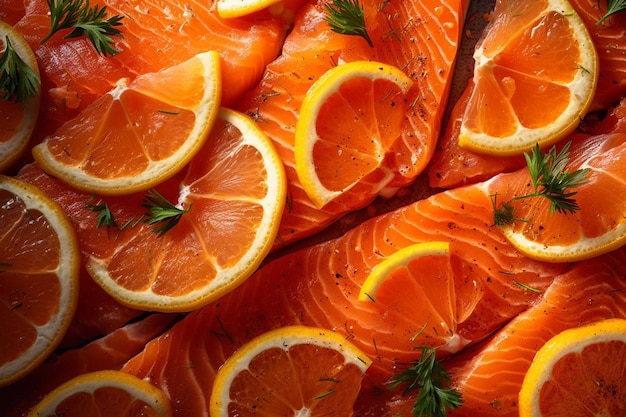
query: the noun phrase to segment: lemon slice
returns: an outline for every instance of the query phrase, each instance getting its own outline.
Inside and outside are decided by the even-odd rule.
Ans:
[[[399,250],[391,256],[385,259],[373,268],[361,287],[358,297],[359,301],[375,301],[378,289],[399,269],[404,269],[408,268],[410,263],[416,259],[429,256],[440,256],[449,257],[449,242],[426,242],[424,243],[418,243]]]
[[[245,16],[259,11],[274,5],[280,5],[284,0],[217,0],[216,5],[219,16],[223,18],[233,18]]]
[[[172,415],[170,401],[162,391],[148,382],[121,371],[105,370],[84,374],[72,379],[53,390],[29,413],[27,417],[80,417],[102,415],[114,415],[118,417],[151,416],[158,417],[168,417]]]
[[[524,378],[519,397],[519,405],[520,417],[540,417],[574,415],[607,416],[623,416],[626,411],[626,319],[606,319],[588,325],[563,331],[552,338],[537,352]]]
[[[45,171],[80,190],[106,195],[120,195],[146,190],[173,176],[188,163],[203,145],[217,117],[220,105],[222,86],[220,56],[216,51],[209,51],[197,55],[184,62],[155,73],[142,74],[133,80],[121,79],[112,90],[88,106],[75,118],[65,123],[55,133],[33,148],[33,156]]]
[[[364,373],[372,361],[343,336],[325,329],[296,325],[275,329],[255,338],[236,351],[217,372],[211,395],[210,406],[210,415],[214,417],[245,415],[285,415],[306,416],[351,415],[354,403],[360,390]]]
[[[369,174],[381,166],[388,151],[401,133],[401,125],[407,105],[406,96],[413,81],[399,69],[393,66],[373,61],[356,61],[339,65],[327,71],[311,86],[304,97],[295,131],[294,147],[295,165],[298,178],[309,198],[320,208],[348,191]]]
[[[579,169],[589,169],[585,183],[567,191],[577,193],[572,196],[580,208],[572,213],[564,213],[553,211],[547,198],[537,197],[509,201],[517,220],[500,227],[507,239],[519,250],[530,258],[551,262],[574,262],[600,255],[618,248],[626,243],[626,210],[624,204],[626,166],[621,162],[626,156],[626,135],[621,134],[594,137],[573,143],[570,154],[571,160],[566,166],[564,172],[574,172]],[[532,189],[532,181],[526,169],[517,173],[496,177],[487,183],[489,195],[498,196],[503,202],[511,196],[528,194]]]
[[[461,123],[459,141],[461,146],[477,152],[498,155],[517,155],[529,150],[537,143],[544,147],[554,143],[575,129],[591,104],[598,80],[598,56],[591,37],[580,17],[566,0],[543,0],[539,1],[498,1],[492,16],[492,20],[474,54],[475,65],[473,79],[474,86]]]
[[[77,304],[80,261],[78,242],[73,226],[61,208],[37,187],[12,177],[0,175],[0,287],[4,300],[0,307],[2,322],[0,333],[2,340],[0,352],[0,386],[5,386],[25,376],[45,360],[59,344],[71,323]]]
[[[160,236],[144,223],[138,226],[124,228],[119,236],[98,229],[95,220],[81,234],[81,243],[89,259],[85,265],[96,282],[121,303],[138,309],[171,312],[191,311],[216,300],[242,283],[255,271],[269,253],[277,235],[286,199],[286,180],[283,164],[271,141],[248,115],[221,107],[215,126],[201,151],[187,166],[183,177],[174,179],[163,186],[170,191],[176,190],[169,199],[177,202],[178,207],[189,208],[174,228]],[[126,199],[111,200],[111,211],[126,212],[127,217],[118,219],[119,224],[126,224],[146,209],[127,205],[122,208],[114,204],[128,204]]]

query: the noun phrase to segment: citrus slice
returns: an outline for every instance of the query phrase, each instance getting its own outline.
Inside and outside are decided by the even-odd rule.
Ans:
[[[531,1],[518,0],[514,1],[497,1],[491,21],[474,53],[475,64],[473,78],[474,86],[460,126],[459,145],[477,152],[500,155],[515,155],[530,150],[537,142],[543,147],[554,143],[575,129],[591,104],[598,80],[598,57],[592,40],[582,20],[566,0],[551,0]]]
[[[450,242],[440,241],[430,241],[410,245],[385,258],[373,268],[363,283],[358,296],[359,300],[368,303],[373,303],[386,314],[399,315],[416,326],[422,339],[435,344],[441,349],[454,351],[459,348],[460,339],[457,332],[457,326],[467,318],[478,301],[477,294],[471,290],[460,289],[461,293],[457,293],[451,246]]]
[[[155,73],[142,74],[132,81],[121,79],[113,89],[88,106],[75,118],[65,123],[54,133],[33,149],[35,160],[48,172],[78,189],[101,194],[127,194],[147,189],[172,176],[184,166],[203,145],[218,113],[222,86],[221,81],[220,58],[217,52],[211,51],[197,55],[182,63]]]
[[[521,417],[574,416],[599,416],[614,417],[626,415],[626,319],[606,319],[584,326],[565,330],[548,340],[536,354],[524,378],[519,397],[519,409]]]
[[[274,5],[282,3],[285,0],[217,0],[216,5],[219,16],[223,18],[233,18],[245,16],[259,11]]]
[[[77,240],[73,227],[59,206],[44,195],[38,188],[11,177],[0,176],[0,300],[0,376],[0,386],[8,385],[27,374],[47,358],[59,343],[69,327],[77,304],[80,257]]]
[[[40,88],[36,94],[29,96],[24,100],[18,102],[12,98],[4,97],[4,93],[0,91],[0,123],[1,127],[0,132],[0,172],[4,171],[19,158],[27,147],[30,138],[36,123],[40,105]],[[6,42],[7,36],[12,47],[25,64],[29,66],[37,77],[39,77],[39,69],[35,55],[24,37],[10,25],[0,20],[0,57],[6,52]]]
[[[626,134],[614,134],[579,140],[572,145],[571,158],[564,171],[572,173],[577,170],[586,168],[590,170],[586,175],[587,182],[575,188],[565,191],[577,193],[573,197],[580,209],[572,213],[565,213],[553,211],[547,198],[537,197],[509,201],[517,220],[500,227],[508,240],[519,250],[530,258],[551,262],[571,262],[589,258],[614,250],[626,243],[626,211],[623,197],[626,193],[626,167],[620,161],[626,158]],[[490,183],[491,195],[497,194],[498,201],[504,201],[513,196],[521,196],[531,193],[533,188],[527,169],[518,174],[513,174],[496,179]],[[515,180],[510,179],[516,175],[520,176]]]
[[[88,222],[89,226],[80,237],[88,257],[87,268],[96,281],[121,303],[139,309],[155,311],[189,311],[211,302],[237,286],[253,273],[270,251],[277,233],[286,198],[286,181],[283,165],[270,140],[248,116],[232,110],[222,109],[208,141],[189,165],[185,173],[159,186],[160,193],[185,212],[175,226],[161,235],[144,222],[138,225],[136,221],[145,211],[135,199],[103,200],[110,202],[111,211],[118,214],[117,225],[135,224],[117,232],[97,230],[95,218]]]
[[[303,101],[296,126],[294,144],[295,167],[299,180],[310,199],[320,208],[350,189],[382,165],[388,152],[401,133],[401,127],[408,104],[405,98],[413,81],[399,69],[391,65],[370,61],[355,61],[336,66],[324,73],[308,90]],[[383,177],[381,187],[385,186]],[[391,177],[391,172],[384,177]]]
[[[55,417],[59,416],[70,417],[100,416],[133,417],[137,416],[162,417],[168,417],[172,415],[170,401],[162,391],[148,382],[121,371],[103,370],[84,374],[74,378],[61,385],[45,396],[28,415],[28,417]]]
[[[343,416],[352,415],[352,408],[360,390],[362,377],[372,361],[338,333],[322,329],[295,325],[275,329],[255,338],[236,351],[217,372],[211,394],[210,415],[214,417],[266,415],[287,416]]]
[[[449,242],[426,242],[415,244],[399,250],[374,267],[363,283],[358,298],[361,301],[376,301],[376,294],[380,286],[397,274],[409,274],[416,273],[416,275],[423,277],[428,275],[424,270],[416,269],[412,267],[411,263],[422,258],[431,256],[440,257],[449,262]],[[426,283],[425,287],[431,286]]]

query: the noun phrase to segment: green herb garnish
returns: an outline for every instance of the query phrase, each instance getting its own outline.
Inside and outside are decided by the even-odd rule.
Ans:
[[[102,202],[98,204],[87,204],[86,208],[98,214],[96,218],[98,219],[97,229],[103,226],[112,227],[118,227],[118,226],[110,209],[106,202]]]
[[[114,41],[111,36],[122,36],[121,31],[116,27],[121,25],[122,16],[117,15],[106,18],[106,14],[107,6],[100,7],[97,5],[90,9],[89,0],[47,0],[50,11],[51,21],[51,28],[50,32],[40,43],[45,42],[58,31],[64,29],[74,29],[64,38],[71,38],[83,36],[87,36],[99,54],[106,56],[107,54],[114,55],[121,52],[113,47]]]
[[[153,229],[153,231],[161,236],[176,225],[179,221],[184,213],[188,212],[192,208],[182,209],[177,207],[171,203],[159,193],[156,190],[152,189],[144,199],[144,204],[142,204],[148,211],[144,222],[150,225],[160,223],[161,225]]]
[[[16,103],[25,101],[28,97],[36,95],[39,91],[40,79],[36,72],[27,64],[25,63],[15,50],[8,36],[6,36],[4,41],[5,45],[5,50],[0,57],[0,90],[3,94],[2,96],[5,101],[14,100]]]
[[[523,283],[516,280],[514,280],[513,283],[523,289],[533,292],[537,293],[541,293],[543,291]]]
[[[579,169],[573,172],[568,172],[566,168],[569,161],[569,149],[572,142],[568,142],[557,154],[555,145],[544,155],[537,144],[530,153],[524,154],[531,178],[534,191],[525,195],[515,196],[507,202],[503,202],[497,207],[495,200],[496,196],[491,196],[494,207],[494,224],[499,225],[505,225],[517,220],[513,212],[514,208],[510,201],[534,197],[544,197],[550,201],[550,212],[573,213],[581,208],[573,197],[578,193],[570,190],[587,182],[587,175],[590,170],[589,168]]]
[[[99,202],[96,204],[89,204],[85,207],[97,214],[98,228],[104,226],[117,228],[120,232],[128,227],[133,228],[142,223],[150,225],[158,225],[151,230],[161,236],[176,225],[184,213],[188,212],[191,206],[186,210],[177,207],[171,203],[153,188],[144,198],[142,206],[147,209],[146,213],[140,216],[136,215],[127,221],[121,226],[118,225],[107,203],[105,202]]]
[[[420,347],[422,356],[400,374],[392,376],[388,381],[390,389],[395,389],[404,384],[403,396],[413,391],[419,390],[412,414],[417,417],[446,417],[448,409],[458,408],[462,403],[461,394],[453,388],[449,387],[450,377],[447,372],[436,358],[436,349],[428,347]]]
[[[355,35],[363,37],[371,48],[373,44],[368,34],[366,28],[363,9],[358,0],[333,0],[332,4],[327,4],[326,9],[327,13],[326,20],[332,31],[342,34],[349,35]]]
[[[607,10],[605,14],[596,22],[596,26],[602,24],[607,18],[616,13],[626,10],[626,0],[607,0]]]

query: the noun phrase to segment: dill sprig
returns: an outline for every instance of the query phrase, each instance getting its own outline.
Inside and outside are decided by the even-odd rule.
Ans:
[[[388,381],[390,389],[395,389],[404,384],[403,395],[408,395],[411,391],[419,390],[412,414],[417,417],[446,417],[448,409],[458,408],[462,403],[461,394],[453,388],[449,387],[450,377],[436,357],[436,351],[433,347],[420,347],[422,355],[400,374],[392,376]]]
[[[97,213],[96,218],[98,222],[97,225],[97,229],[104,226],[117,228],[118,226],[110,209],[106,202],[101,202],[98,204],[89,204],[85,207],[93,212]]]
[[[51,28],[50,32],[41,42],[42,44],[57,32],[63,29],[74,29],[64,38],[69,38],[85,36],[90,40],[99,54],[105,56],[108,54],[113,55],[121,52],[113,47],[114,41],[111,36],[122,36],[121,31],[116,27],[121,25],[122,16],[117,15],[106,18],[106,14],[107,6],[100,7],[97,5],[90,9],[89,0],[47,0],[50,11],[51,21]]]
[[[524,195],[514,196],[509,202],[504,202],[497,208],[494,195],[492,199],[494,206],[494,223],[498,225],[509,224],[516,220],[513,212],[514,208],[510,201],[534,197],[544,197],[550,201],[550,211],[564,214],[569,213],[576,213],[580,208],[574,197],[578,192],[571,190],[584,184],[588,181],[587,175],[590,170],[589,168],[581,169],[571,172],[567,171],[567,165],[570,161],[569,154],[571,142],[567,142],[558,154],[554,145],[547,153],[543,154],[538,144],[528,153],[524,154],[533,186],[533,192]]]
[[[607,10],[603,16],[596,22],[596,25],[600,25],[608,18],[612,15],[619,12],[626,10],[626,0],[607,0]]]
[[[153,188],[145,198],[144,196],[144,204],[141,205],[148,210],[146,217],[143,221],[151,226],[160,222],[160,226],[153,228],[153,231],[161,236],[176,225],[179,221],[184,213],[188,212],[191,208],[191,204],[188,209],[182,209],[175,206],[159,193],[155,190]]]
[[[96,204],[87,204],[84,208],[97,213],[97,228],[105,226],[115,228],[121,231],[127,228],[133,228],[142,223],[150,225],[157,225],[151,230],[161,236],[176,225],[180,220],[183,214],[189,211],[191,207],[191,204],[188,209],[182,209],[177,207],[171,203],[157,191],[152,188],[144,198],[142,206],[148,211],[140,216],[136,215],[127,221],[121,226],[119,226],[109,206],[106,202],[100,201]]]
[[[5,50],[0,57],[0,90],[3,94],[2,96],[3,100],[8,101],[12,100],[17,103],[25,101],[28,97],[36,95],[39,91],[40,79],[36,72],[22,59],[14,48],[8,35],[4,39],[5,46]]]
[[[363,37],[371,48],[373,44],[367,32],[364,15],[364,11],[358,0],[333,0],[332,4],[327,4],[326,9],[327,13],[326,20],[332,31],[342,34],[349,35],[355,35]]]

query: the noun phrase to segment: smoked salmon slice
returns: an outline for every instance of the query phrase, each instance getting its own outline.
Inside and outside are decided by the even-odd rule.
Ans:
[[[539,348],[553,336],[566,329],[613,317],[626,318],[626,266],[624,262],[626,250],[622,248],[613,252],[574,264],[571,269],[556,277],[534,305],[514,318],[490,338],[441,362],[452,378],[451,384],[461,392],[463,399],[462,406],[447,413],[451,417],[517,417],[519,413],[517,404],[523,378]],[[355,411],[360,417],[393,417],[399,415],[409,416],[416,400],[415,394],[403,397],[397,392],[367,390],[362,392]]]
[[[123,365],[122,370],[148,380],[166,391],[174,401],[177,416],[206,415],[208,396],[216,371],[237,348],[255,336],[279,326],[301,324],[331,329],[343,335],[374,360],[364,385],[371,392],[380,392],[390,375],[415,358],[415,347],[424,344],[438,348],[442,356],[451,356],[483,341],[513,318],[538,302],[557,276],[568,270],[570,265],[545,263],[528,259],[512,247],[494,224],[491,195],[524,186],[527,182],[526,169],[510,174],[502,174],[487,182],[446,191],[367,221],[336,239],[298,250],[270,261],[239,287],[210,305],[190,313],[168,331],[148,342],[143,350]],[[359,289],[373,267],[393,253],[415,242],[450,241],[454,285],[450,286],[450,297],[442,297],[444,305],[437,306],[444,318],[441,323],[425,323],[417,302],[415,310],[409,311],[397,307],[358,300]],[[574,164],[600,153],[610,160],[611,154],[623,148],[626,134],[594,137],[573,143],[570,157]],[[65,186],[61,182],[41,175],[35,165],[22,170],[20,177],[38,185],[46,192]],[[408,298],[397,305],[405,305],[428,294],[411,294],[398,292]]]
[[[555,277],[569,269],[569,265],[544,263],[529,260],[514,250],[492,224],[491,202],[488,193],[490,182],[444,192],[366,222],[337,239],[293,252],[270,262],[238,288],[213,304],[191,313],[164,335],[147,344],[146,349],[127,363],[122,370],[151,381],[177,400],[176,415],[203,415],[207,407],[207,398],[215,372],[232,352],[254,336],[276,327],[291,324],[303,324],[331,329],[345,336],[373,359],[365,385],[372,394],[384,390],[384,383],[390,375],[415,358],[415,347],[424,344],[439,347],[442,355],[451,355],[483,340],[513,318],[540,300],[542,292],[549,288]],[[370,270],[386,256],[413,243],[434,240],[451,241],[455,284],[456,314],[442,327],[423,329],[425,324],[417,302],[415,311],[398,310],[393,307],[357,301],[360,286]],[[572,158],[580,158],[593,152],[610,152],[598,144],[594,146],[579,146]],[[503,175],[499,183],[503,187],[525,178],[521,173]],[[405,294],[411,300],[419,300],[420,294]],[[442,310],[454,310],[445,305]]]
[[[11,25],[13,25],[19,21],[23,17],[25,13],[25,9],[23,0],[0,0],[0,20],[1,20]]]
[[[42,136],[50,134],[62,123],[76,115],[78,111],[101,95],[112,89],[120,78],[132,79],[140,74],[158,71],[184,61],[201,52],[216,50],[221,55],[224,86],[222,101],[224,105],[232,105],[243,92],[253,87],[258,81],[266,65],[278,56],[286,31],[286,25],[281,16],[275,16],[266,11],[249,18],[223,19],[219,17],[213,0],[203,1],[158,0],[153,2],[112,0],[90,2],[91,6],[106,6],[108,15],[124,16],[120,27],[123,37],[116,39],[115,48],[122,51],[115,56],[99,56],[86,37],[63,39],[64,33],[58,33],[43,44],[39,44],[49,32],[50,20],[47,2],[30,0],[26,3],[26,14],[16,25],[16,29],[22,33],[32,46],[42,68],[42,117],[36,132]],[[298,2],[292,2],[295,8]]]
[[[320,0],[307,3],[296,16],[293,29],[286,38],[280,57],[268,65],[260,83],[237,103],[237,109],[254,117],[265,132],[273,141],[285,164],[288,181],[288,209],[284,212],[276,248],[317,232],[348,212],[365,206],[380,194],[391,195],[400,188],[408,185],[421,173],[431,156],[440,131],[452,77],[460,35],[468,4],[465,0],[443,1],[439,0],[381,2],[370,0],[362,1],[367,29],[374,46],[370,47],[364,39],[333,33],[325,20],[327,0]],[[402,135],[389,152],[389,167],[395,174],[381,182],[382,170],[376,170],[365,178],[360,186],[348,193],[343,201],[334,201],[319,210],[306,195],[297,177],[294,159],[294,133],[300,107],[308,88],[325,72],[337,64],[358,60],[372,60],[396,66],[413,79],[414,85],[409,94],[410,109],[403,123]]]
[[[540,300],[542,292],[549,288],[555,277],[569,269],[569,265],[544,263],[528,259],[515,250],[493,224],[491,194],[527,182],[527,173],[522,170],[511,174],[503,174],[488,182],[446,191],[367,221],[338,238],[292,252],[271,261],[239,287],[216,302],[191,313],[169,331],[147,344],[146,349],[127,363],[122,370],[151,381],[177,400],[176,415],[203,415],[207,408],[208,395],[216,371],[230,354],[251,338],[279,326],[301,324],[331,329],[342,334],[373,360],[363,386],[372,393],[380,392],[389,377],[415,358],[415,347],[422,345],[437,347],[442,356],[450,356],[484,340],[513,318]],[[424,312],[420,310],[419,298],[429,295],[401,293],[409,300],[398,300],[397,305],[381,305],[357,300],[360,287],[373,267],[392,253],[414,243],[443,240],[451,243],[451,262],[454,273],[454,291],[438,309],[444,319],[441,324],[424,323]],[[598,153],[608,154],[622,147],[626,138],[623,134],[612,141],[599,137],[572,145],[571,159],[575,162]],[[416,308],[408,311],[396,306],[407,305],[411,300]],[[456,311],[452,317],[444,311]]]
[[[464,405],[449,415],[454,416],[481,416],[518,417],[517,401],[522,382],[536,352],[552,337],[564,330],[609,318],[626,318],[626,250],[622,249],[576,264],[571,270],[557,277],[543,295],[539,302],[515,318],[485,344],[471,349],[447,362],[446,366],[452,376],[454,385],[459,387],[464,399]]]

